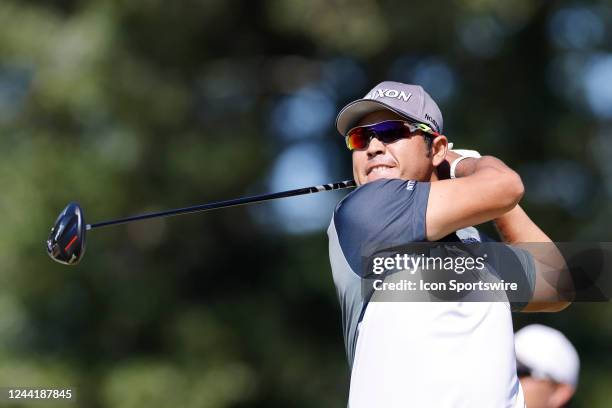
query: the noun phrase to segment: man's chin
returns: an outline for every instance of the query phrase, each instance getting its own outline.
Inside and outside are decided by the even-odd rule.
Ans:
[[[366,178],[363,184],[367,183],[381,179],[391,179],[400,178],[398,173],[397,175],[396,172],[392,171],[387,171],[383,172],[372,172],[366,176]]]

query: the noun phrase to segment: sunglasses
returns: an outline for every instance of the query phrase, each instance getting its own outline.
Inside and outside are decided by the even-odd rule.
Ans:
[[[551,381],[555,383],[556,381],[546,374],[535,370],[517,360],[516,364],[517,372],[517,378],[531,377],[539,379],[543,379]]]
[[[528,377],[532,375],[532,369],[529,367],[517,361],[516,365],[517,371],[517,375],[519,378]]]
[[[370,142],[374,137],[385,144],[392,143],[400,139],[409,137],[415,134],[419,130],[435,137],[441,135],[434,131],[427,125],[420,123],[409,122],[401,120],[388,120],[375,124],[355,127],[349,130],[345,136],[346,144],[349,150],[363,149],[367,148]]]

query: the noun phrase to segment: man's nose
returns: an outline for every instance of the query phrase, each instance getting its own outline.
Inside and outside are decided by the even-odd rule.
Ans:
[[[374,157],[379,154],[384,154],[386,148],[385,144],[381,142],[378,138],[374,137],[370,140],[370,142],[367,149],[367,153],[368,157]]]

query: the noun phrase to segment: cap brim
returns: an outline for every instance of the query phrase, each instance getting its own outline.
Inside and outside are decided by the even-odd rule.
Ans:
[[[345,106],[339,113],[336,119],[336,127],[340,134],[343,136],[362,118],[366,115],[373,112],[383,110],[389,110],[405,118],[420,122],[421,120],[408,115],[394,108],[389,105],[379,101],[368,99],[359,99]]]

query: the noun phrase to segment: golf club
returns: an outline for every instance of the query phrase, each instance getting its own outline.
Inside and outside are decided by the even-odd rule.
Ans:
[[[53,260],[66,265],[76,265],[84,255],[86,247],[86,232],[96,228],[127,223],[146,219],[171,216],[212,210],[288,197],[355,187],[356,183],[352,180],[344,181],[268,194],[245,197],[182,208],[133,216],[90,224],[85,224],[83,212],[78,203],[74,202],[69,203],[62,211],[56,220],[46,243],[47,252]]]

